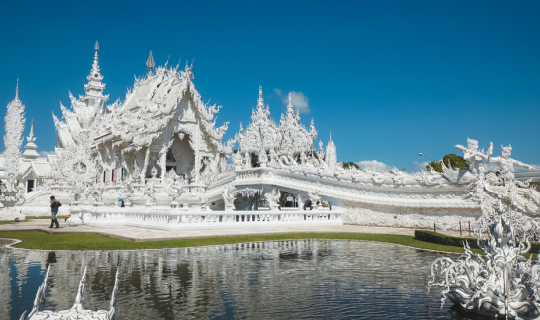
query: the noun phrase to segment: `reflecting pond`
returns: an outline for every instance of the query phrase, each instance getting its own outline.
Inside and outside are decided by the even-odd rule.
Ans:
[[[0,255],[0,319],[18,319],[25,310],[31,310],[36,292],[43,280],[48,263],[52,263],[47,292],[45,310],[67,310],[73,305],[84,266],[88,266],[84,303],[86,310],[108,310],[117,265],[120,261],[120,272],[116,320],[129,319],[483,319],[478,316],[462,312],[447,302],[441,309],[440,300],[440,289],[436,288],[429,294],[426,289],[431,261],[442,254],[389,244],[349,240],[296,240],[292,241],[273,241],[202,247],[155,250],[86,252],[64,251],[50,252],[2,249]]]

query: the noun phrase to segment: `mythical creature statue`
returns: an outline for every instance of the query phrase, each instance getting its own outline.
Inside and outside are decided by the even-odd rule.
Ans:
[[[501,155],[497,157],[488,157],[486,161],[492,163],[496,163],[500,170],[501,175],[504,180],[509,182],[514,180],[514,166],[522,167],[533,171],[538,170],[532,166],[511,158],[510,157],[512,149],[511,145],[504,147],[501,144]]]
[[[229,160],[230,156],[224,156],[226,157],[221,157],[219,161],[219,172],[222,173],[228,171],[232,170],[231,169],[230,165],[228,163],[228,158]]]
[[[308,196],[310,200],[311,200],[313,204],[315,204],[319,203],[319,206],[320,208],[322,203],[318,202],[321,201],[321,197],[319,193],[319,191],[314,189],[310,192],[308,192]]]
[[[233,162],[234,168],[235,170],[239,170],[242,169],[243,160],[241,155],[240,152],[236,151],[238,152],[233,153],[232,158],[233,156]]]
[[[187,183],[187,182],[175,173],[174,170],[170,170],[166,172],[164,179],[164,185],[163,183],[164,190],[174,199],[171,201],[175,201],[182,193],[182,189]]]
[[[223,199],[225,203],[225,211],[233,211],[235,207],[234,206],[234,200],[236,196],[236,190],[234,186],[230,186],[226,188],[224,188],[222,193]]]
[[[531,246],[529,241],[531,237],[538,238],[539,232],[538,223],[526,215],[539,215],[540,201],[540,193],[514,179],[513,165],[517,165],[531,169],[533,167],[510,158],[511,147],[503,148],[500,157],[490,158],[492,147],[491,142],[487,154],[477,151],[477,141],[469,139],[469,148],[464,150],[465,158],[470,164],[471,171],[477,177],[474,187],[475,198],[479,200],[482,211],[482,227],[477,232],[477,244],[484,252],[483,256],[473,254],[468,244],[464,244],[465,253],[455,261],[449,258],[443,257],[436,259],[431,266],[432,279],[427,286],[440,286],[444,288],[442,302],[448,299],[467,310],[489,315],[516,318],[540,318],[540,259],[534,266],[531,260],[525,259],[522,255],[530,250]],[[498,164],[504,174],[501,178],[498,172],[485,174],[483,167],[483,160]],[[486,242],[482,235],[487,231],[489,238]]]
[[[271,211],[272,210],[278,210],[279,206],[279,200],[281,195],[280,191],[275,188],[274,188],[270,191],[266,191],[264,194],[264,196],[268,202]]]
[[[489,149],[485,154],[483,150],[478,150],[478,141],[476,140],[467,138],[468,144],[467,148],[461,145],[455,145],[456,148],[464,152],[463,158],[466,160],[469,166],[469,173],[473,175],[473,177],[463,175],[463,177],[461,177],[459,172],[445,177],[450,178],[451,182],[466,181],[467,183],[472,182],[474,185],[473,190],[469,195],[472,200],[481,201],[480,197],[483,191],[485,174],[485,170],[483,161],[487,161],[488,157],[492,154],[493,148],[492,142],[489,145]]]
[[[493,146],[491,142],[489,145],[489,149],[485,154],[482,149],[482,151],[478,150],[478,141],[476,140],[467,138],[468,146],[467,148],[461,145],[455,145],[455,148],[464,152],[463,158],[466,160],[469,165],[469,170],[474,174],[483,179],[485,171],[483,161],[487,161],[488,157],[492,154]]]
[[[149,180],[146,185],[144,191],[144,193],[147,198],[146,206],[154,206],[157,201],[155,193],[154,182],[150,180]]]

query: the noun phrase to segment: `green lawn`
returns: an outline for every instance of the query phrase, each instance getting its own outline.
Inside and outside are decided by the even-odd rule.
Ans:
[[[49,216],[42,215],[44,216],[26,216],[26,220],[33,219],[51,219],[51,218],[50,214]],[[63,219],[67,216],[62,216],[58,215],[57,218],[58,220]]]
[[[152,249],[199,246],[261,241],[276,240],[313,239],[341,239],[366,240],[397,244],[404,245],[417,248],[460,253],[463,252],[463,248],[436,244],[416,240],[413,236],[370,234],[324,233],[302,233],[275,235],[243,236],[169,240],[159,241],[135,242],[99,235],[83,233],[55,234],[49,234],[45,232],[37,231],[14,231],[12,232],[0,232],[0,238],[7,238],[18,239],[24,241],[16,247],[31,249],[58,250],[115,250],[138,249]],[[477,253],[482,251],[474,249]]]

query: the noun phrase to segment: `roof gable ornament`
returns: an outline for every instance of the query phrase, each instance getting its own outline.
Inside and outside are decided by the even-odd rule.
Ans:
[[[190,80],[194,79],[194,76],[192,71],[193,67],[194,59],[193,59],[191,64],[189,67],[188,62],[186,59],[185,73],[189,80],[190,78]]]
[[[33,128],[34,120],[32,117],[31,123],[31,127],[29,136],[27,138],[28,143],[23,147],[26,149],[22,156],[24,162],[30,162],[37,159],[39,157],[39,153],[36,151],[37,147],[38,146],[34,143],[37,137],[34,137]]]
[[[153,57],[151,49],[149,55],[149,56],[146,62],[146,66],[149,74],[153,72],[152,71],[155,67],[155,63]]]

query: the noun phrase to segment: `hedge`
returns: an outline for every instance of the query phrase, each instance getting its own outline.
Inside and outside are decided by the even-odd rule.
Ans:
[[[480,249],[477,244],[477,239],[473,238],[464,238],[449,236],[431,231],[419,230],[415,230],[415,239],[426,242],[450,246],[464,247],[463,246],[464,241],[466,240],[471,248]]]
[[[463,247],[464,240],[469,244],[470,248],[479,249],[476,238],[463,238],[450,236],[438,233],[431,231],[419,230],[415,230],[415,239],[426,242],[450,246],[454,246]],[[528,253],[536,253],[540,252],[540,243],[531,243],[531,248]]]

